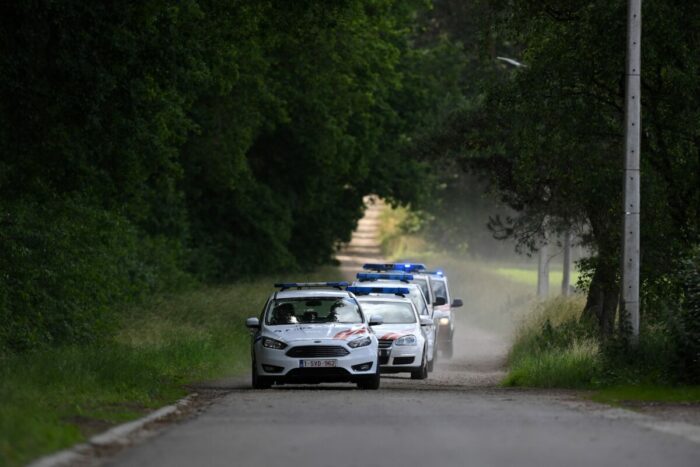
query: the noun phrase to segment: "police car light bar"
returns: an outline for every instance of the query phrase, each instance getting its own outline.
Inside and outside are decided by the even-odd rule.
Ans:
[[[404,282],[408,282],[414,279],[413,274],[407,274],[402,272],[398,272],[393,274],[389,273],[357,273],[356,278],[361,281],[391,280],[396,280]]]
[[[444,272],[441,270],[434,270],[432,271],[421,271],[422,274],[433,275],[444,276]]]
[[[304,288],[316,288],[323,287],[336,288],[340,290],[349,285],[349,282],[317,282],[295,283],[275,283],[274,287],[278,288],[282,291],[295,288],[300,290]]]
[[[421,263],[367,263],[363,265],[363,269],[368,270],[381,272],[390,271],[394,271],[415,272],[420,271],[426,269],[425,265]]]
[[[355,294],[356,295],[381,294],[387,294],[404,296],[410,293],[409,289],[405,287],[378,287],[356,286],[347,287],[347,291]]]

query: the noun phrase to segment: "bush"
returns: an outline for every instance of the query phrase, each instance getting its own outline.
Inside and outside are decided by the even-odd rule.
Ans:
[[[683,357],[684,342],[677,339],[680,331],[665,324],[644,322],[640,332],[639,343],[632,347],[626,335],[617,335],[602,342],[598,339],[595,325],[581,320],[582,300],[577,298],[572,300],[556,299],[541,304],[519,327],[514,344],[509,355],[509,373],[504,381],[504,385],[517,386],[558,387],[576,388],[621,385],[673,385],[689,381],[689,375],[685,370]]]
[[[594,335],[594,326],[580,320],[582,301],[579,297],[572,299],[555,299],[538,305],[537,309],[522,322],[516,334],[516,339],[509,355],[509,363],[510,371],[503,384],[510,386],[561,387],[574,388],[586,387],[592,384],[600,373],[600,346]]]
[[[686,382],[697,384],[700,383],[700,247],[696,247],[692,255],[684,261],[680,269],[681,281],[683,288],[683,302],[681,308],[681,316],[678,336],[678,357],[680,368],[680,372]]]
[[[95,342],[112,328],[119,305],[132,302],[152,292],[188,280],[177,268],[177,251],[166,242],[155,239],[143,240],[135,228],[120,215],[97,208],[79,198],[42,203],[16,202],[3,208],[0,217],[0,350],[21,351],[45,346]]]
[[[600,370],[599,347],[597,341],[590,339],[577,339],[564,348],[554,348],[542,349],[532,353],[525,353],[521,355],[511,363],[511,369],[503,384],[507,386],[520,386],[574,388],[588,387],[593,384]]]

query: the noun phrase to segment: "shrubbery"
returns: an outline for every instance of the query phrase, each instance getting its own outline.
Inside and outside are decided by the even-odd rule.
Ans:
[[[596,324],[582,318],[583,302],[581,298],[551,300],[539,305],[521,325],[516,334],[515,342],[509,355],[509,373],[503,383],[507,385],[546,387],[587,388],[614,385],[655,385],[696,384],[698,380],[698,340],[694,330],[697,322],[691,319],[693,296],[689,294],[684,302],[671,309],[676,318],[652,319],[653,314],[649,312],[643,324],[638,343],[634,346],[624,333],[602,340],[598,336]],[[689,266],[683,272],[684,277],[695,284],[697,270]],[[694,259],[688,261],[687,265],[696,264]],[[675,326],[668,323],[680,323]]]
[[[47,345],[94,342],[108,331],[116,318],[115,309],[140,297],[187,281],[178,264],[181,260],[170,245],[159,243],[156,238],[143,238],[130,222],[123,217],[93,206],[80,199],[6,205],[0,221],[0,269],[2,276],[0,283],[0,345],[7,349],[22,350]]]

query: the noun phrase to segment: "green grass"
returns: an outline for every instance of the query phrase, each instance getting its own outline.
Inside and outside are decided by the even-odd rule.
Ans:
[[[537,287],[537,269],[522,267],[494,267],[493,272],[512,281]],[[550,270],[549,274],[550,288],[551,293],[558,292],[563,278],[563,272],[559,270]],[[579,273],[575,271],[571,271],[571,284],[576,284],[579,277]]]
[[[596,392],[591,398],[595,401],[615,405],[623,405],[627,402],[653,402],[676,403],[700,403],[700,386],[669,386],[647,385],[624,385],[622,386],[615,386],[602,389]]]
[[[505,386],[542,387],[547,388],[585,388],[591,385],[598,373],[599,369],[598,355],[599,351],[597,342],[590,340],[574,341],[570,346],[563,349],[547,349],[519,356],[511,361],[509,372],[502,383]]]
[[[537,305],[521,322],[516,332],[514,342],[509,354],[508,363],[509,371],[502,384],[508,386],[582,388],[591,386],[599,376],[601,367],[601,353],[598,342],[589,333],[590,329],[579,321],[579,316],[583,307],[583,297],[575,297],[570,299],[558,298]]]
[[[248,370],[249,363],[249,335],[243,324],[246,317],[258,315],[274,280],[290,279],[301,280],[338,277],[337,270],[328,269],[311,276],[279,277],[204,289],[155,299],[143,306],[125,311],[121,329],[113,338],[98,345],[67,347],[14,356],[4,356],[0,361],[0,465],[22,465],[39,456],[68,447],[112,425],[139,417],[151,410],[175,401],[187,393],[186,385],[208,379],[236,375]]]

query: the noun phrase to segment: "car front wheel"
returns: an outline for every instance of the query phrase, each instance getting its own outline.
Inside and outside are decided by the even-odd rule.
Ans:
[[[421,366],[416,370],[411,372],[411,379],[426,379],[428,375],[427,349],[427,347],[423,349],[423,354]]]
[[[378,372],[373,375],[368,377],[364,377],[356,382],[359,389],[368,390],[375,390],[379,389],[380,385],[380,373]]]

